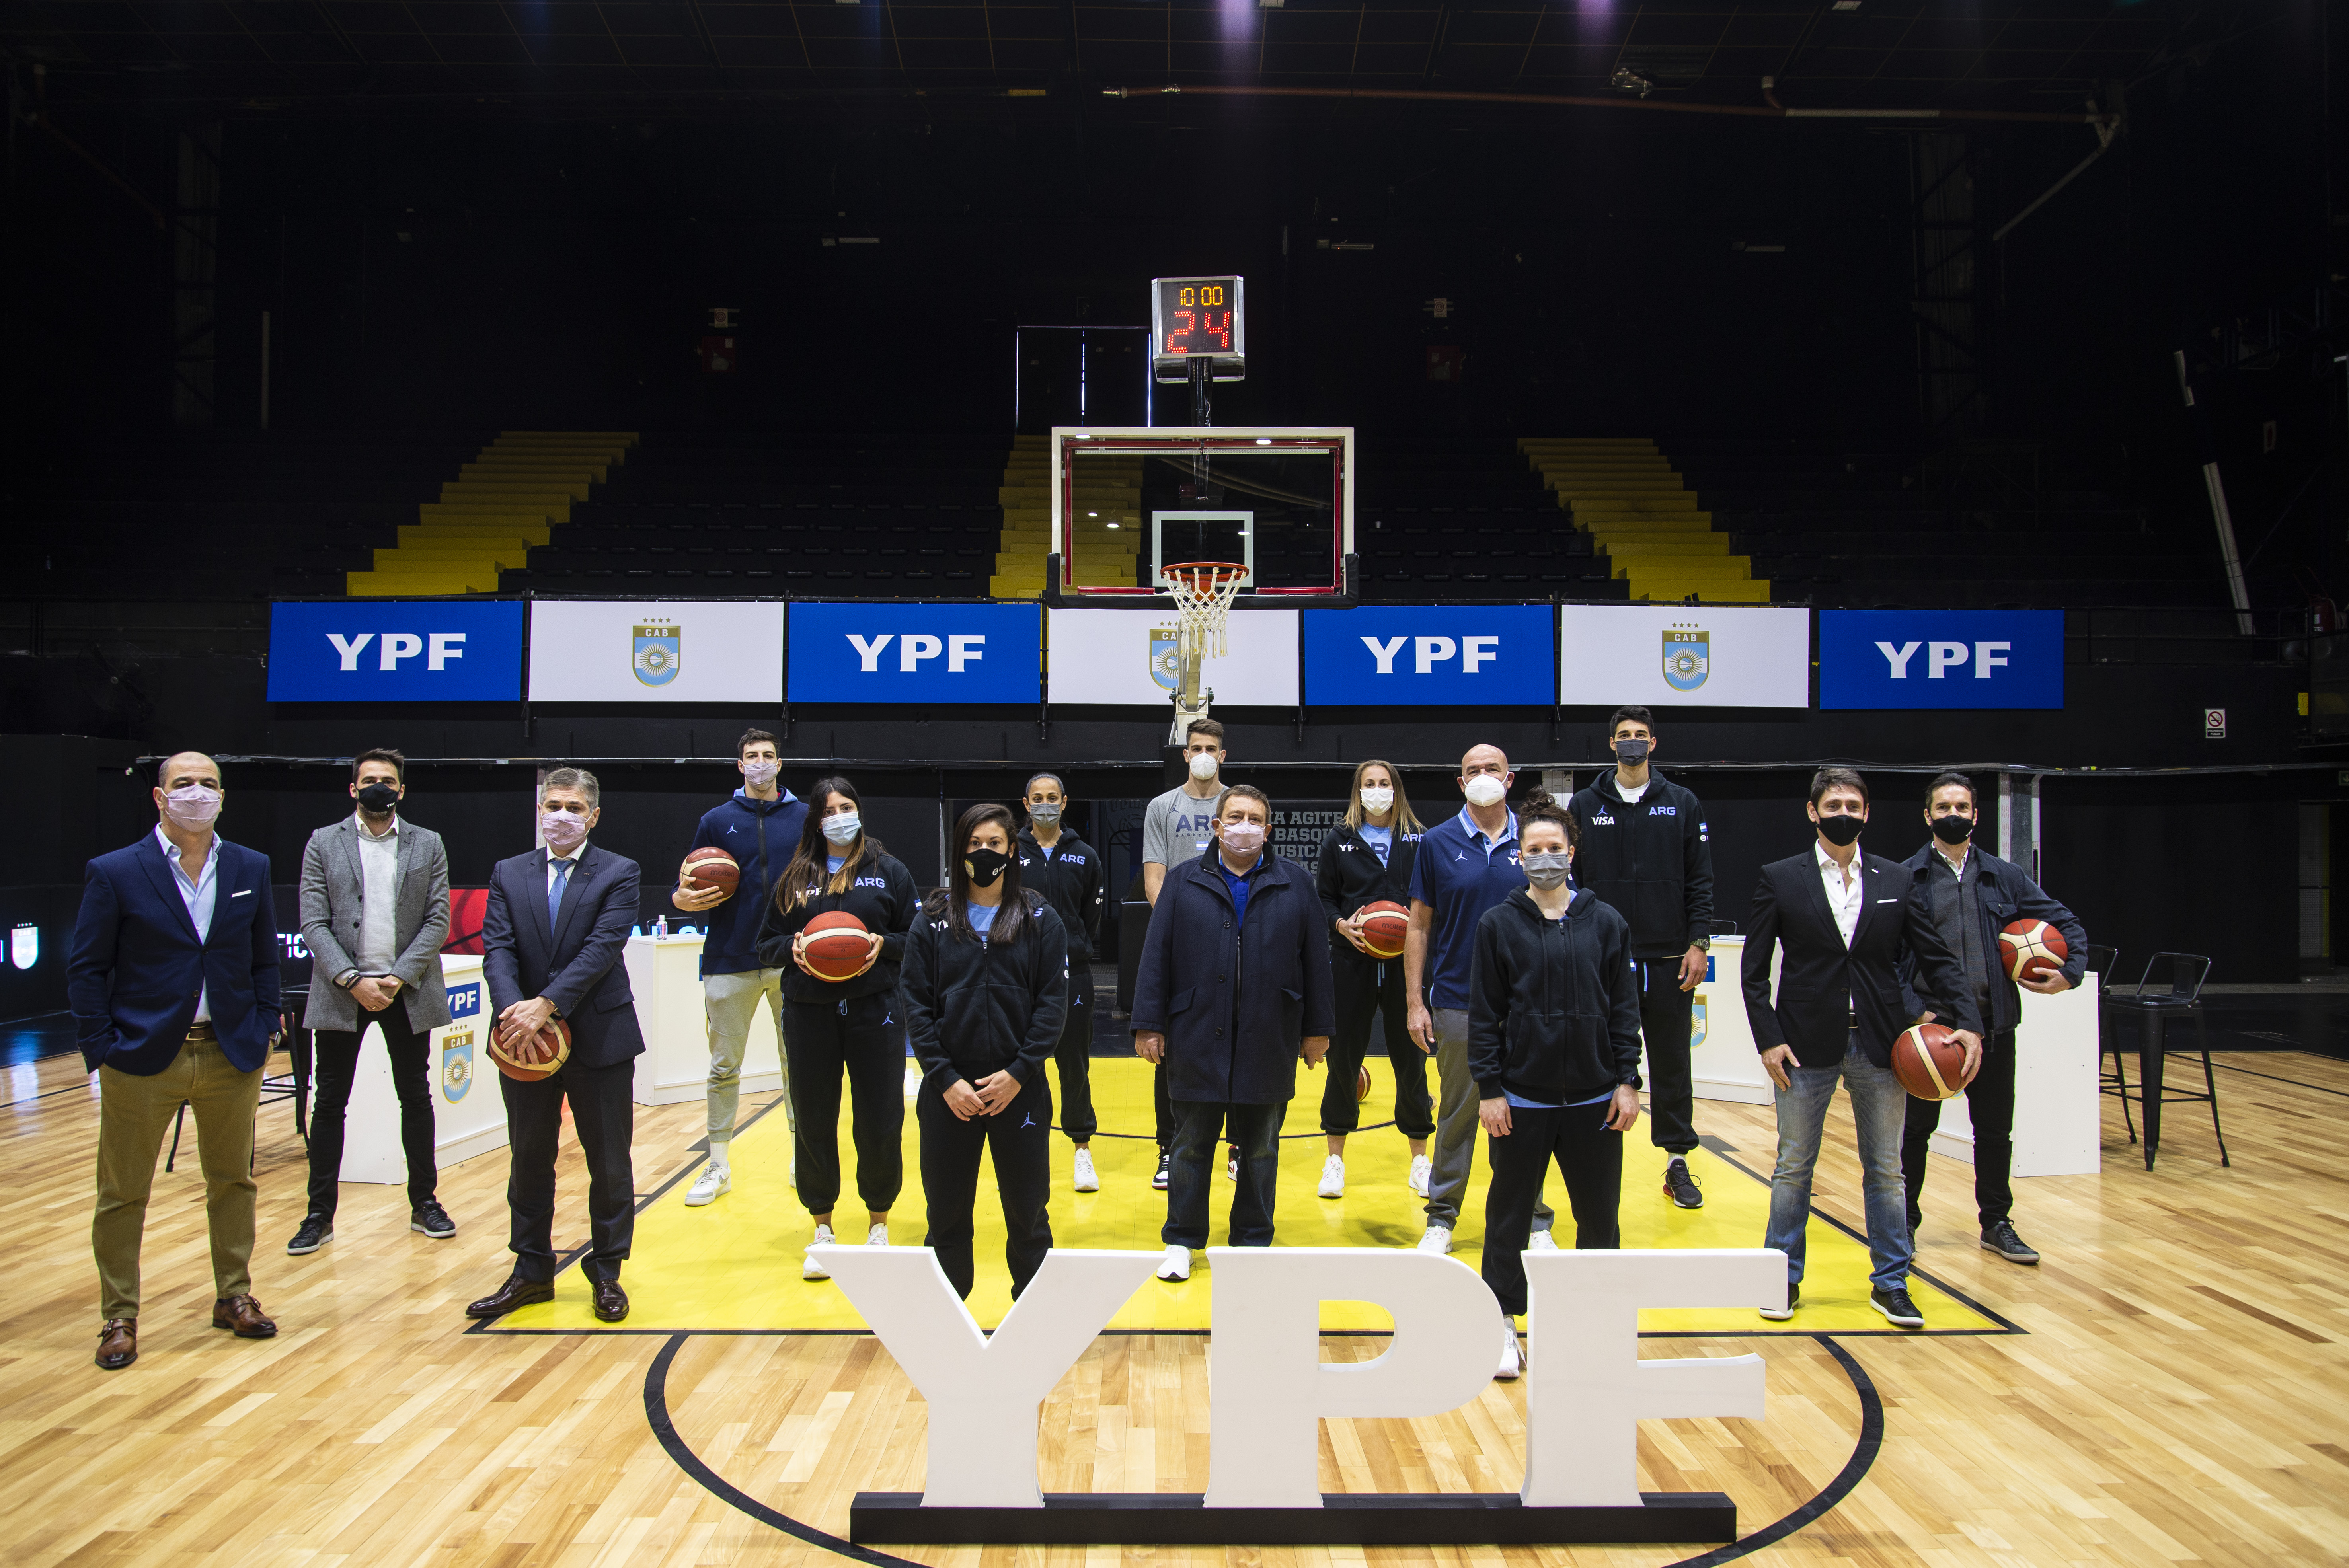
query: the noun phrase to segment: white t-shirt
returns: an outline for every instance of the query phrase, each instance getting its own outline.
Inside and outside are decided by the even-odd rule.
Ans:
[[[1652,779],[1635,788],[1623,786],[1618,779],[1617,790],[1622,799],[1628,804],[1637,804],[1652,783]]]

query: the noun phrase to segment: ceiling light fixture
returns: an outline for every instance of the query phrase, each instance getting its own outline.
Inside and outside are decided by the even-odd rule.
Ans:
[[[1637,74],[1627,67],[1618,67],[1610,79],[1610,86],[1624,91],[1636,91],[1639,97],[1643,99],[1653,90],[1654,85],[1651,80]]]

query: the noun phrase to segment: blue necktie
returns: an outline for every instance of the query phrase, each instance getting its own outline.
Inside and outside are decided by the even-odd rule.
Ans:
[[[557,874],[548,887],[548,914],[550,937],[554,934],[559,923],[559,911],[567,880],[575,863],[574,860],[557,860],[554,861]]]

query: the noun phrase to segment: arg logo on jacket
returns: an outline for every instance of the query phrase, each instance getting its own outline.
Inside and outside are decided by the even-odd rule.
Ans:
[[[1692,691],[1703,686],[1709,675],[1709,633],[1692,626],[1674,626],[1662,632],[1662,671],[1668,685],[1677,691]]]
[[[661,687],[674,681],[681,668],[681,625],[638,625],[633,626],[632,665],[636,679],[646,686]]]

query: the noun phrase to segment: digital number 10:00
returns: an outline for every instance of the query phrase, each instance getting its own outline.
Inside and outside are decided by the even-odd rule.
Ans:
[[[1198,287],[1184,287],[1179,290],[1176,304],[1183,308],[1220,306],[1226,303],[1227,291],[1224,285],[1206,285]]]

